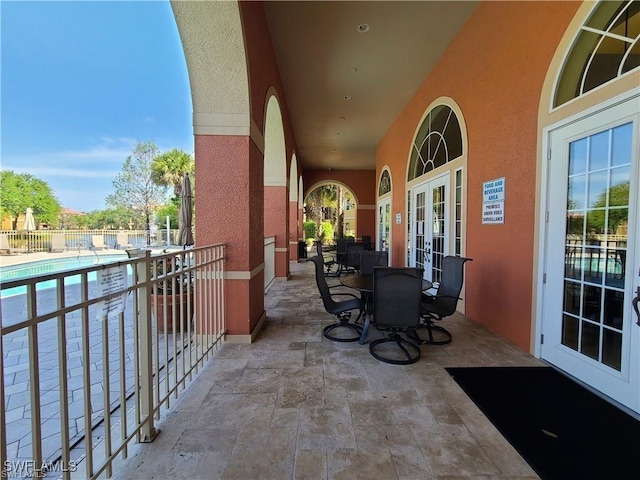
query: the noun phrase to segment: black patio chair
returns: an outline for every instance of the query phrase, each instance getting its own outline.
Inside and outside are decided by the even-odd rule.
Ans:
[[[442,345],[452,342],[452,336],[450,332],[441,326],[434,323],[450,316],[456,312],[457,304],[464,280],[464,264],[473,259],[454,256],[445,256],[442,261],[441,280],[435,295],[423,294],[423,299],[421,309],[422,322],[419,328],[427,328],[427,339],[418,336],[418,330],[410,334],[413,340],[418,341],[423,344]],[[438,335],[434,336],[435,331]]]
[[[324,274],[324,263],[322,257],[316,256],[307,259],[315,264],[315,275],[316,283],[326,311],[331,314],[336,315],[339,321],[323,328],[323,336],[329,340],[343,342],[351,342],[359,340],[362,332],[362,327],[350,322],[351,312],[357,309],[359,313],[356,322],[363,313],[363,305],[362,300],[355,295],[350,293],[331,293]],[[337,329],[350,331],[351,336],[336,336],[329,334],[332,332],[336,333]],[[344,296],[353,297],[347,300],[337,301],[333,298],[338,296]],[[351,332],[355,332],[354,336]]]
[[[344,267],[345,271],[354,272],[360,270],[360,254],[365,251],[365,247],[364,243],[360,242],[349,242],[346,246],[346,257]]]
[[[379,266],[388,266],[388,251],[362,251],[360,254],[360,262],[359,266],[361,275],[368,275],[373,274],[374,267]]]
[[[369,235],[363,235],[362,238],[362,243],[364,243],[366,251],[373,250],[371,236]]]
[[[336,240],[336,261],[339,266],[338,271],[338,275],[340,275],[345,267],[346,261],[347,244],[354,241],[353,240],[342,238]]]
[[[338,274],[339,265],[333,256],[329,255],[326,259],[323,250],[322,241],[316,241],[316,247],[317,255],[323,259],[323,265],[325,269],[325,276],[337,276]],[[334,266],[336,269],[334,272]]]
[[[373,324],[377,329],[389,332],[387,336],[371,342],[369,348],[371,355],[382,362],[394,364],[411,364],[417,362],[421,357],[420,345],[407,338],[402,337],[402,333],[412,331],[420,325],[420,314],[422,291],[422,269],[407,267],[375,267],[373,272]]]

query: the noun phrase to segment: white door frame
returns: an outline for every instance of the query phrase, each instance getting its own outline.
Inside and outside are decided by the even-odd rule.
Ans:
[[[443,246],[443,254],[448,255],[450,251],[452,234],[451,213],[451,175],[449,170],[439,175],[434,176],[419,183],[411,187],[411,222],[410,226],[411,254],[409,266],[416,267],[416,253],[417,249],[415,225],[416,225],[416,211],[417,207],[416,200],[417,194],[424,192],[426,196],[426,206],[429,206],[432,202],[431,194],[432,188],[440,184],[445,186],[445,207],[444,211],[445,225],[445,240]],[[424,273],[425,279],[432,281],[431,270],[425,266]],[[425,226],[430,225],[425,230],[425,235],[432,230],[432,222],[425,221]],[[433,252],[433,246],[431,246],[431,252]],[[430,260],[429,267],[432,265]]]
[[[535,309],[535,324],[534,335],[535,355],[541,358],[543,353],[542,340],[544,317],[546,272],[545,265],[550,262],[557,261],[563,262],[563,259],[548,259],[549,251],[549,231],[552,226],[547,223],[550,201],[551,183],[549,179],[550,169],[549,161],[550,157],[551,140],[553,132],[607,111],[623,103],[630,101],[640,101],[640,88],[636,88],[555,123],[543,129],[542,136],[542,152],[548,158],[542,162],[541,175],[541,196],[540,207],[541,211],[539,227],[540,239],[538,246],[538,260],[536,276],[537,294]],[[638,247],[638,233],[640,229],[640,220],[636,218],[629,218],[630,224],[635,221],[636,245],[633,251],[628,250],[629,261],[635,270],[640,263],[640,253]],[[636,348],[640,347],[640,327],[632,325],[629,342],[636,342]],[[632,283],[632,292],[638,287],[640,282],[637,271],[630,271],[630,275],[634,276]],[[629,205],[638,205],[640,198],[637,191],[629,200]],[[631,365],[629,375],[639,375],[639,365]],[[637,161],[632,170],[632,178],[639,175],[640,166]],[[634,142],[634,146],[637,152],[639,139],[636,131]],[[625,302],[630,303],[632,296],[627,296]],[[636,405],[631,407],[639,411],[640,405]],[[603,123],[602,128],[606,129],[607,125]],[[590,135],[587,131],[584,135]]]

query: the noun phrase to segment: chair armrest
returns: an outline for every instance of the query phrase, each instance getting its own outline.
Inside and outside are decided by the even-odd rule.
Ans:
[[[360,297],[357,297],[356,295],[349,293],[331,293],[331,294],[324,296],[320,296],[320,298],[330,298],[336,296],[349,296],[354,298],[360,300]]]
[[[431,303],[438,299],[446,298],[450,298],[458,300],[460,300],[463,298],[449,295],[436,295],[424,294],[423,292],[422,297],[422,302],[425,303]]]

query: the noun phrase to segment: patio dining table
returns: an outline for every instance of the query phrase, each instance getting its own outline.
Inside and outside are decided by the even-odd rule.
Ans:
[[[344,286],[360,291],[364,304],[364,314],[365,322],[359,342],[361,345],[364,344],[370,323],[370,313],[368,309],[369,301],[373,297],[374,287],[373,274],[361,274],[355,273],[340,278],[340,283]],[[432,282],[424,279],[422,281],[422,291],[430,290],[433,286]]]

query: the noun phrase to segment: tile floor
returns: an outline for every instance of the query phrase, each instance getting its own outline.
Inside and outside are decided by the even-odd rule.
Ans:
[[[290,281],[276,281],[265,297],[267,321],[255,343],[248,345],[225,344],[172,411],[159,424],[161,432],[153,443],[136,446],[136,453],[117,468],[115,478],[122,479],[380,479],[536,479],[537,475],[474,405],[445,371],[448,366],[475,366],[542,365],[538,360],[461,315],[445,320],[455,340],[447,346],[422,346],[422,360],[408,367],[380,363],[370,355],[366,344],[332,342],[322,337],[321,328],[333,321],[319,301],[311,263],[294,263]],[[369,338],[380,334],[372,329]]]

